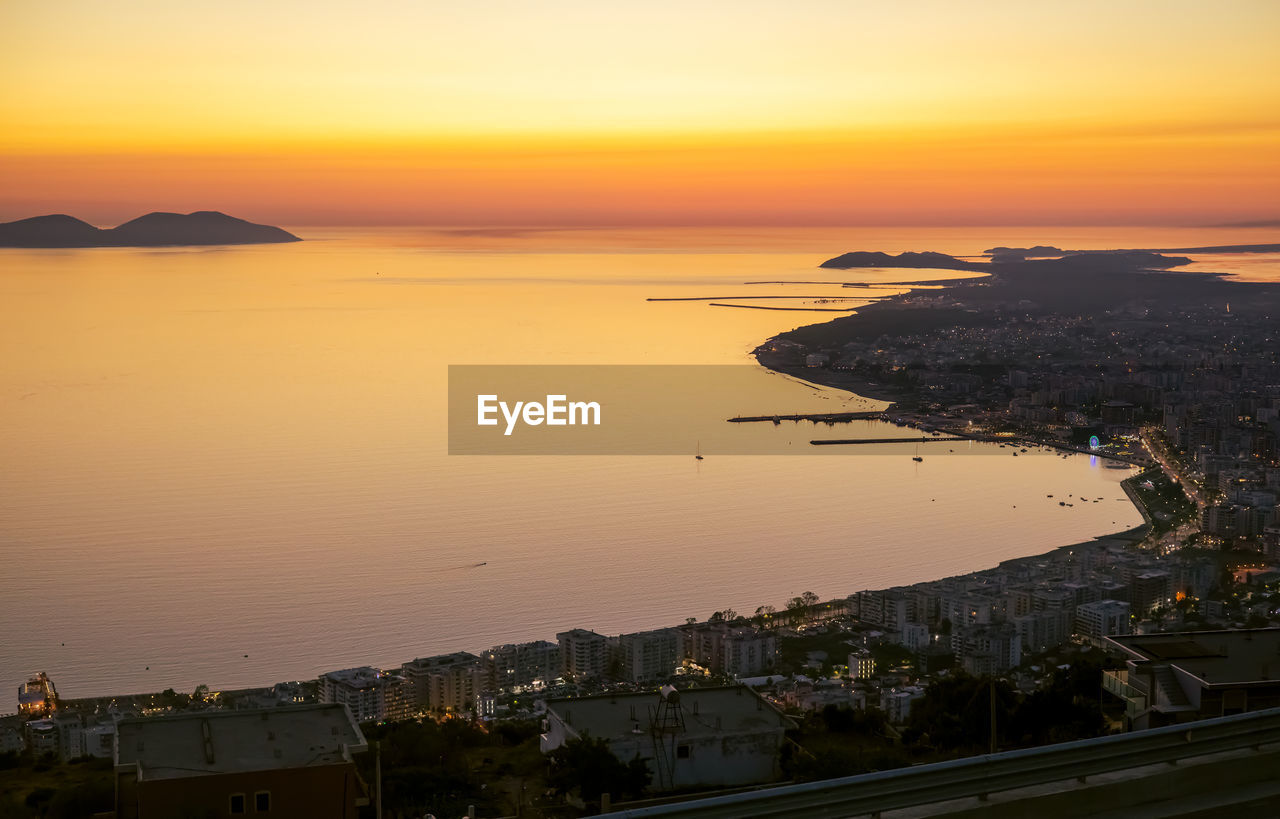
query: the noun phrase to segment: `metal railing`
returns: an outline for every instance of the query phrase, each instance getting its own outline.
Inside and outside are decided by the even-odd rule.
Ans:
[[[1280,743],[1280,708],[1276,708],[1123,734],[835,779],[657,806],[622,810],[609,814],[611,819],[653,817],[673,819],[743,819],[747,817],[795,817],[838,819],[991,794],[1020,788],[1081,779],[1088,776],[1238,749]]]
[[[1147,692],[1132,685],[1129,681],[1129,672],[1125,669],[1119,670],[1104,670],[1102,679],[1103,690],[1125,701],[1127,715],[1132,718],[1137,716],[1147,709]]]

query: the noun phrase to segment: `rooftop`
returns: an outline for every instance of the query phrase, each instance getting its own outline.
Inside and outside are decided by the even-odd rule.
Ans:
[[[404,664],[403,668],[411,668],[415,670],[423,670],[449,668],[454,666],[475,664],[481,660],[478,656],[467,652],[455,652],[451,654],[440,655],[424,658],[417,658]]]
[[[1211,686],[1239,685],[1249,683],[1266,683],[1280,685],[1280,628],[1210,631],[1113,636],[1107,639],[1127,653],[1132,660],[1169,664],[1179,668]]]
[[[688,736],[754,733],[762,731],[792,727],[792,721],[748,687],[740,686],[689,689],[678,692],[685,725],[683,733]],[[645,732],[662,697],[655,692],[608,695],[547,700],[547,710],[554,714],[576,734],[589,732],[591,736],[608,740],[633,735],[639,722],[641,730]]]
[[[319,766],[349,761],[351,754],[367,750],[366,740],[344,704],[321,704],[255,710],[195,712],[140,719],[129,719],[119,722],[116,755],[116,768],[137,766],[140,780],[169,779],[264,770]]]
[[[372,667],[366,666],[329,672],[324,673],[322,677],[353,687],[371,687],[376,685],[381,675],[379,671]]]

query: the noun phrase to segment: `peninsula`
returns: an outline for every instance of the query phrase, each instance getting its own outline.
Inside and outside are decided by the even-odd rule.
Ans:
[[[101,229],[74,217],[63,214],[40,216],[0,224],[0,247],[40,248],[147,247],[231,245],[297,242],[300,238],[278,227],[253,223],[215,211],[199,211],[187,214],[156,212],[147,214],[113,228]]]

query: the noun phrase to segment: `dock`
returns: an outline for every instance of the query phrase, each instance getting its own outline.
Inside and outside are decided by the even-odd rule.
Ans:
[[[863,411],[857,412],[806,414],[769,415],[765,416],[740,416],[727,419],[731,423],[777,422],[786,421],[811,421],[815,423],[841,423],[859,420],[884,420],[884,413],[880,411]]]
[[[967,440],[959,437],[941,437],[924,436],[920,437],[876,438],[836,439],[823,439],[811,440],[810,444],[815,446],[836,445],[859,445],[880,444],[950,442]]]

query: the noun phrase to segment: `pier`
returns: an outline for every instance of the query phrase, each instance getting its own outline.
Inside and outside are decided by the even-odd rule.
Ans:
[[[859,420],[884,420],[884,413],[880,411],[863,411],[857,412],[806,414],[769,415],[755,416],[740,416],[727,419],[731,423],[775,422],[788,421],[811,421],[815,423],[841,423]]]
[[[941,437],[923,436],[918,437],[872,438],[838,439],[823,439],[811,440],[810,444],[815,446],[834,445],[892,444],[897,443],[916,443],[949,442],[967,440],[959,437]]]

